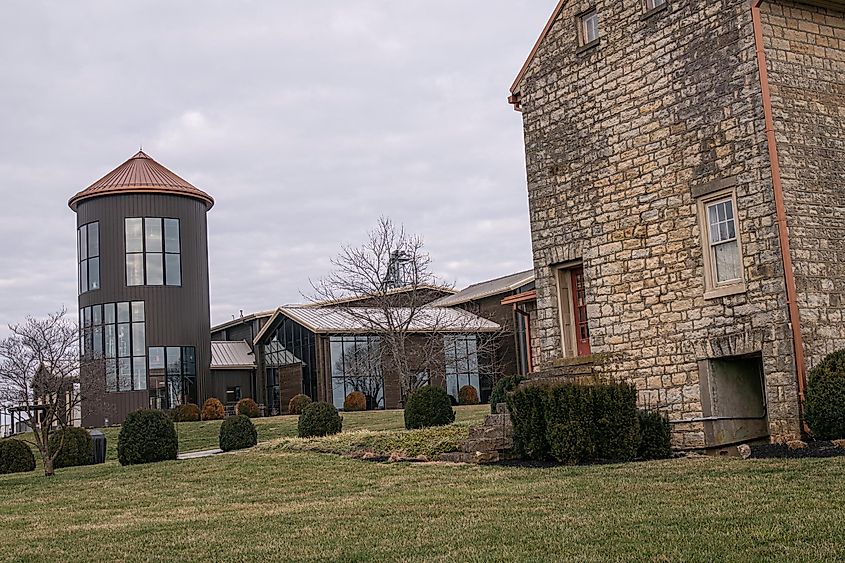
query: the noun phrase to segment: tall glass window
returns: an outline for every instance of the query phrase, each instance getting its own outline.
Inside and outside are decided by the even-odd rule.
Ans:
[[[286,318],[279,327],[275,330],[269,343],[263,345],[266,367],[279,367],[300,364],[302,371],[302,392],[313,399],[317,398],[317,373],[316,338],[315,334]]]
[[[80,312],[80,325],[82,329],[82,339],[81,344],[83,358],[89,360],[102,359],[104,364],[106,392],[138,391],[147,389],[147,374],[144,302],[121,302],[85,307]]]
[[[128,286],[159,286],[163,285],[174,286],[181,286],[181,253],[179,220],[166,218],[125,218],[126,282]]]
[[[384,408],[384,380],[381,368],[379,338],[374,336],[354,335],[330,336],[332,379],[333,401],[336,408],[342,409],[346,397],[355,390],[365,394],[369,409],[379,409]]]
[[[173,408],[180,405],[196,402],[196,356],[194,347],[153,347],[149,347],[150,383],[150,408],[166,409]]]
[[[480,395],[478,348],[478,337],[474,335],[466,335],[459,334],[444,336],[445,367],[445,373],[448,392],[457,402],[460,388],[466,385],[472,385]]]
[[[97,221],[81,226],[78,231],[79,294],[99,289],[101,288],[100,273],[99,225]]]

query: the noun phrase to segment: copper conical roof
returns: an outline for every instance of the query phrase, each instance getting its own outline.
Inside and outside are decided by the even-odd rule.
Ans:
[[[192,185],[154,160],[142,151],[138,153],[84,190],[73,196],[69,201],[69,205],[75,212],[80,201],[103,196],[130,193],[160,193],[190,197],[203,201],[209,210],[214,204],[214,200],[206,193]]]

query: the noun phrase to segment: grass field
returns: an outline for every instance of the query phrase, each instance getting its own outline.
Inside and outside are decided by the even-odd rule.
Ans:
[[[751,461],[717,458],[693,458],[644,463],[581,467],[534,468],[440,464],[377,464],[306,451],[290,451],[275,447],[287,440],[276,440],[253,450],[215,457],[124,468],[112,461],[104,465],[60,470],[53,480],[35,474],[0,477],[0,560],[202,560],[225,561],[298,560],[471,560],[690,561],[845,560],[845,492],[845,460]],[[397,424],[378,418],[372,422],[394,433]],[[359,427],[367,428],[367,416],[361,417]]]

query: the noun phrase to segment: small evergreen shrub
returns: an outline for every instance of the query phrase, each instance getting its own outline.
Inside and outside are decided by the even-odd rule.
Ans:
[[[808,385],[806,390],[805,401],[806,408],[805,413],[806,421],[816,438],[824,440],[836,440],[845,438],[845,349],[828,355],[823,361],[809,372]]]
[[[236,404],[235,413],[238,415],[242,415],[251,418],[256,418],[260,415],[259,407],[253,399],[249,398],[243,398]]]
[[[507,395],[506,400],[513,425],[514,441],[514,451],[517,456],[538,460],[547,459],[549,454],[549,446],[546,435],[545,402],[550,391],[546,385],[536,383],[531,385],[527,385]]]
[[[129,414],[121,426],[118,438],[118,458],[121,465],[143,464],[176,459],[178,450],[178,441],[174,423],[166,414],[158,410],[142,409]]]
[[[92,450],[93,446],[91,437],[87,430],[81,428],[70,427],[50,433],[49,448],[51,452],[60,451],[54,460],[54,468],[59,468],[89,465],[92,461]]]
[[[303,438],[308,437],[320,437],[340,433],[342,429],[342,419],[337,410],[332,404],[325,402],[314,402],[305,406],[298,420],[298,436]]]
[[[639,410],[639,417],[640,439],[637,453],[637,457],[644,460],[665,459],[671,457],[672,453],[670,436],[670,427],[668,419],[656,411]]]
[[[238,415],[224,420],[220,428],[219,437],[219,443],[220,449],[227,452],[242,449],[251,448],[257,444],[257,431],[254,424],[249,417],[242,415]]]
[[[5,474],[31,472],[35,470],[36,466],[35,458],[31,449],[28,444],[20,440],[12,438],[8,438],[0,440],[0,474]]]
[[[354,391],[345,398],[343,407],[345,411],[365,411],[367,407],[367,400],[365,395],[358,391]]]
[[[459,405],[475,405],[479,404],[479,396],[477,391],[475,387],[471,385],[464,385],[459,390]]]
[[[292,415],[298,415],[302,414],[303,410],[307,405],[313,403],[310,397],[306,395],[302,394],[298,394],[292,398],[289,402],[288,409],[288,413]]]
[[[174,422],[196,422],[200,420],[201,416],[201,412],[197,404],[190,403],[179,405],[171,410],[171,416]]]
[[[216,398],[211,397],[205,401],[202,408],[201,418],[205,421],[214,420],[221,420],[225,418],[225,408],[222,402]]]
[[[494,387],[489,400],[491,408],[491,413],[495,413],[496,404],[506,403],[507,392],[508,393],[516,389],[522,382],[528,380],[524,376],[518,375],[511,376],[506,376],[499,379]]]
[[[564,463],[581,463],[595,461],[629,461],[635,458],[640,442],[639,415],[636,406],[637,393],[635,388],[629,384],[583,385],[569,383],[561,385],[534,384],[521,387],[506,396],[514,429],[514,451],[518,456],[541,460],[551,458]]]
[[[411,393],[406,402],[404,414],[405,425],[406,429],[412,429],[446,425],[453,423],[455,419],[455,415],[450,397],[443,388],[431,386],[424,386]]]

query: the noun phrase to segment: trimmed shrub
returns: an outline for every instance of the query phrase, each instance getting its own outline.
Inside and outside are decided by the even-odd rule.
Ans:
[[[236,404],[235,413],[238,415],[242,415],[251,418],[258,418],[260,413],[259,407],[253,399],[249,398],[243,398]]]
[[[411,393],[405,405],[404,418],[406,429],[410,429],[440,426],[454,423],[455,415],[450,397],[443,388],[431,386],[424,386]]]
[[[288,409],[288,413],[292,415],[298,415],[302,414],[304,408],[308,405],[312,403],[311,397],[303,394],[298,394],[292,398],[289,402]]]
[[[637,457],[644,460],[665,459],[671,457],[672,453],[670,435],[670,427],[668,418],[655,411],[639,410],[639,418],[640,440],[637,453]]]
[[[31,472],[35,470],[36,466],[35,458],[31,449],[28,444],[20,440],[11,438],[0,440],[0,474],[5,474]]]
[[[495,413],[496,405],[502,403],[506,403],[507,393],[516,389],[526,378],[520,375],[514,375],[512,376],[506,376],[499,379],[493,389],[489,400],[491,408],[491,413]]]
[[[545,402],[550,391],[546,385],[537,383],[524,386],[506,396],[506,400],[513,426],[514,438],[514,451],[518,456],[539,460],[547,459],[549,454],[549,447],[546,434]]]
[[[478,393],[475,387],[471,385],[464,385],[459,390],[459,405],[475,405],[479,404],[479,398]]]
[[[816,438],[824,440],[836,440],[845,438],[845,349],[828,355],[824,360],[810,371],[805,400],[806,408],[805,413],[806,421]]]
[[[51,433],[49,441],[49,448],[51,452],[60,451],[54,460],[54,468],[59,468],[81,466],[92,464],[92,450],[93,446],[91,437],[87,430],[81,428],[69,427]]]
[[[320,437],[340,433],[342,429],[342,419],[337,410],[332,404],[325,402],[314,402],[305,406],[298,420],[298,436],[303,438],[308,437]]]
[[[179,405],[171,410],[171,416],[174,422],[196,422],[200,420],[201,416],[201,412],[197,404],[190,403]]]
[[[159,410],[143,409],[129,414],[121,426],[118,438],[118,458],[121,465],[143,464],[176,459],[178,450],[178,441],[174,423],[166,414]]]
[[[254,424],[249,417],[242,415],[238,415],[224,420],[220,428],[219,437],[219,445],[221,450],[226,451],[231,451],[250,448],[257,444],[257,431]]]
[[[551,458],[564,463],[581,463],[600,460],[609,461],[628,461],[635,458],[640,441],[639,417],[636,405],[637,393],[634,387],[625,383],[604,385],[580,385],[574,384],[552,385],[534,384],[521,387],[506,396],[514,429],[514,450],[517,455],[540,460]]]
[[[222,402],[216,398],[211,397],[205,401],[202,408],[201,418],[205,421],[212,420],[221,420],[225,418],[225,408]]]
[[[345,398],[343,407],[345,411],[365,411],[367,408],[367,399],[365,395],[358,391],[354,391]]]
[[[635,459],[640,440],[639,421],[636,386],[625,383],[580,387],[589,390],[592,397],[592,405],[594,429],[593,436],[595,443],[595,459],[611,461],[630,461]]]

